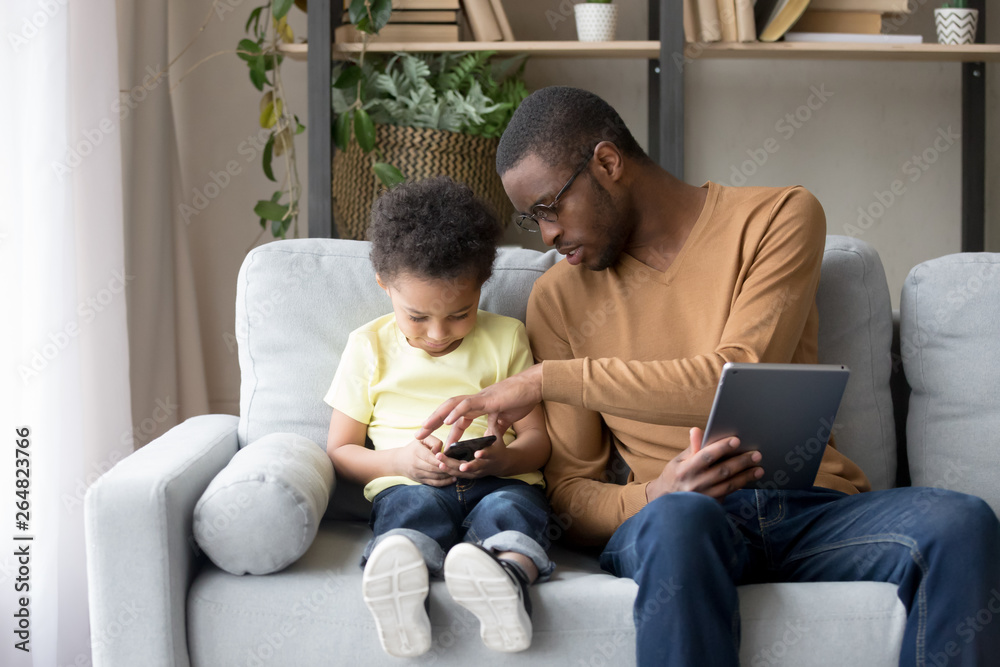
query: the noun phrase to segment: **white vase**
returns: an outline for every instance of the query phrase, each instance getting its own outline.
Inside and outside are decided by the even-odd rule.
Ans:
[[[963,8],[938,8],[934,11],[938,42],[942,44],[960,45],[974,43],[978,21],[978,10]]]
[[[574,10],[579,41],[585,42],[606,41],[614,40],[617,25],[618,11],[618,5],[607,3],[594,3],[584,2],[574,5]]]

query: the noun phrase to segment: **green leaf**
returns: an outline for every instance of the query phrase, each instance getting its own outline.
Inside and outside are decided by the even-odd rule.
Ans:
[[[267,222],[264,218],[260,218],[259,221],[262,228],[262,229],[266,229],[266,222]]]
[[[276,182],[272,168],[272,157],[274,142],[274,134],[272,133],[267,142],[263,151],[262,165],[265,176],[271,181]]]
[[[250,14],[245,26],[245,32],[249,32],[251,22],[255,22],[255,27],[258,22],[261,13],[264,8],[263,6],[254,9]]]
[[[259,216],[267,220],[278,221],[282,220],[289,208],[288,205],[278,204],[272,201],[264,200],[259,200],[254,208],[254,212]]]
[[[266,75],[258,70],[251,67],[250,72],[250,78],[252,83],[258,90],[262,91],[264,86],[267,82]]]
[[[257,44],[257,43],[249,39],[243,39],[238,43],[237,50],[241,52],[236,55],[246,61],[250,61],[258,57],[261,53],[261,49]]]
[[[350,22],[357,25],[361,19],[367,17],[367,10],[365,4],[365,0],[352,0],[348,10]]]
[[[344,66],[336,80],[333,84],[333,87],[339,89],[346,89],[355,86],[362,77],[362,69],[355,64],[351,63]]]
[[[379,32],[389,21],[392,10],[392,0],[372,0],[371,14],[374,21],[372,28],[375,33]]]
[[[375,162],[373,166],[373,171],[381,182],[388,188],[405,181],[405,177],[399,169],[390,164],[382,162]]]
[[[295,133],[296,135],[300,134],[305,131],[306,127],[301,123],[296,115],[294,115],[294,119],[296,123],[296,129]]]
[[[346,150],[350,141],[351,133],[353,111],[345,111],[337,116],[334,125],[334,132],[333,136],[334,142],[337,148],[342,151]]]
[[[271,6],[272,14],[276,20],[279,20],[287,14],[293,4],[293,0],[272,0]]]
[[[354,115],[354,131],[359,145],[364,153],[367,153],[374,149],[375,143],[375,130],[374,125],[368,113],[362,109],[357,109]]]

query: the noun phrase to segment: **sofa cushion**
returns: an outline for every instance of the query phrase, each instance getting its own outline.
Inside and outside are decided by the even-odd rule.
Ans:
[[[316,667],[332,664],[400,665],[381,650],[372,618],[362,600],[360,556],[371,531],[361,522],[324,522],[311,549],[297,562],[278,574],[253,579],[235,577],[209,565],[196,577],[189,592],[187,607],[191,664],[218,667],[257,665]],[[855,583],[765,584],[739,587],[742,622],[741,662],[745,665],[787,664],[802,667],[829,664],[834,650],[838,664],[896,665],[905,621],[905,611],[891,583]],[[635,665],[633,607],[636,583],[601,572],[595,558],[555,547],[551,553],[558,566],[550,581],[531,587],[533,635],[531,648],[515,656],[517,665]],[[407,662],[414,664],[501,664],[505,657],[483,647],[476,618],[452,601],[442,581],[432,581],[430,597],[433,648],[425,655]]]
[[[281,570],[297,560],[311,545],[329,500],[334,480],[332,463],[324,450],[308,439],[290,433],[271,433],[238,451],[227,465],[211,482],[194,508],[193,533],[197,544],[217,566],[233,574],[265,574]]]
[[[819,337],[818,358],[820,363],[848,365],[851,372],[833,430],[836,447],[862,468],[874,489],[892,488],[895,482],[897,458],[894,415],[889,383],[892,368],[891,347],[893,326],[891,302],[884,269],[876,251],[865,242],[845,236],[828,236],[817,294],[819,317]]]
[[[236,307],[236,336],[241,374],[239,440],[241,447],[273,432],[297,433],[325,448],[332,410],[324,401],[349,333],[363,324],[392,310],[390,300],[377,285],[369,258],[369,242],[328,239],[300,239],[273,242],[253,249],[245,258],[238,277]],[[483,286],[480,308],[524,320],[528,295],[535,280],[560,257],[555,251],[541,253],[531,250],[502,248],[494,267],[493,277]],[[348,518],[366,518],[370,507],[357,486],[346,483],[337,486],[328,514]]]
[[[907,429],[908,454],[913,485],[941,487],[981,496],[1000,514],[1000,474],[995,466],[1000,450],[1000,346],[1000,253],[970,253],[944,256],[917,265],[910,272],[903,286],[900,307],[900,351],[906,377],[911,389]]]

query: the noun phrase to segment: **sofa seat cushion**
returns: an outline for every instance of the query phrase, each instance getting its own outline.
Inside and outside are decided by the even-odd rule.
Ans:
[[[371,616],[362,601],[360,555],[371,533],[365,523],[324,521],[310,550],[286,570],[263,577],[236,577],[208,563],[195,579],[188,595],[188,644],[192,665],[218,667],[363,665],[401,664],[382,652]],[[768,584],[740,587],[743,665],[792,664],[802,666],[828,664],[835,654],[840,664],[896,665],[906,615],[892,585],[877,583],[818,583],[814,584]],[[531,649],[516,655],[516,664],[563,665],[634,665],[634,629],[631,612],[637,588],[634,582],[601,572],[594,557],[554,547],[551,553],[558,566],[551,581],[531,588],[534,634]],[[441,580],[431,585],[430,613],[433,635],[431,651],[411,663],[498,664],[515,658],[491,652],[482,645],[476,618],[452,602]]]
[[[972,494],[983,498],[1000,515],[1000,475],[996,465],[1000,451],[1000,346],[1000,253],[966,253],[935,258],[913,268],[903,285],[900,306],[900,349],[905,375],[911,389],[906,435],[912,485],[939,487]]]

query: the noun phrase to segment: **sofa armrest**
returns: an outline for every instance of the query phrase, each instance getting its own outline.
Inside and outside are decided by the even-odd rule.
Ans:
[[[201,557],[192,537],[193,508],[210,482],[238,451],[236,415],[206,415],[190,418],[121,461],[90,487],[85,498],[85,522],[90,620],[94,667],[189,667],[186,630],[186,597],[189,584]]]

